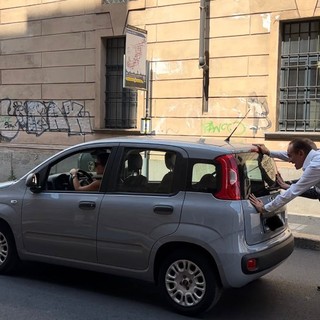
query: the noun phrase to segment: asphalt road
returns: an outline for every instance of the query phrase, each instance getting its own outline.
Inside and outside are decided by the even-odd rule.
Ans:
[[[142,282],[95,273],[72,269],[49,266],[41,264],[27,264],[23,269],[10,276],[0,276],[0,320],[74,320],[109,320],[180,319],[191,319],[173,313],[162,300],[154,286]],[[240,289],[230,289],[225,291],[220,301],[213,310],[197,319],[228,319],[251,320],[264,319],[283,320],[287,319],[294,320],[302,319],[315,320],[320,319],[320,292],[316,289],[320,282],[320,252],[311,250],[295,249],[293,255],[282,265],[268,275]]]

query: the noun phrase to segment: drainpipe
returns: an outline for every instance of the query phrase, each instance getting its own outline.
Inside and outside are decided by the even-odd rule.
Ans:
[[[200,0],[200,24],[199,47],[199,68],[201,68],[203,72],[203,77],[202,100],[202,114],[207,113],[209,108],[209,80],[210,82],[209,73],[209,50],[210,16],[210,0]]]
[[[199,46],[199,67],[203,69],[205,72],[209,68],[206,62],[207,60],[205,53],[205,46],[206,26],[206,21],[207,11],[208,7],[207,0],[200,0],[200,27]]]

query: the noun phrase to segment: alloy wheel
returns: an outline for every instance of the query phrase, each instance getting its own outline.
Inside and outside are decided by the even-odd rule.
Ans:
[[[0,233],[0,265],[1,265],[6,261],[8,254],[8,243],[6,237],[2,234],[4,233]]]
[[[205,277],[201,269],[194,262],[187,260],[178,260],[171,264],[167,271],[165,278],[165,285],[169,296],[179,305],[185,307],[191,307],[197,305],[203,298],[206,292],[206,282]]]

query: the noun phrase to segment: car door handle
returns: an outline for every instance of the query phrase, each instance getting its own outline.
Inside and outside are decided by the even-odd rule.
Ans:
[[[96,203],[91,201],[81,201],[79,204],[79,208],[82,209],[88,209],[86,210],[90,209],[88,210],[92,209],[91,210],[95,209],[96,205]]]
[[[155,205],[153,211],[157,214],[161,214],[165,215],[170,214],[173,212],[173,207],[168,205]]]

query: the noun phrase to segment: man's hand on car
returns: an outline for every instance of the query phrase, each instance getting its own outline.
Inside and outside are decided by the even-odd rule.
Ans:
[[[249,199],[251,203],[256,209],[260,214],[261,212],[261,214],[265,212],[264,207],[264,203],[253,194],[250,194],[249,197]]]
[[[253,148],[250,150],[253,152],[261,153],[263,154],[270,155],[270,150],[263,144],[253,144]]]

